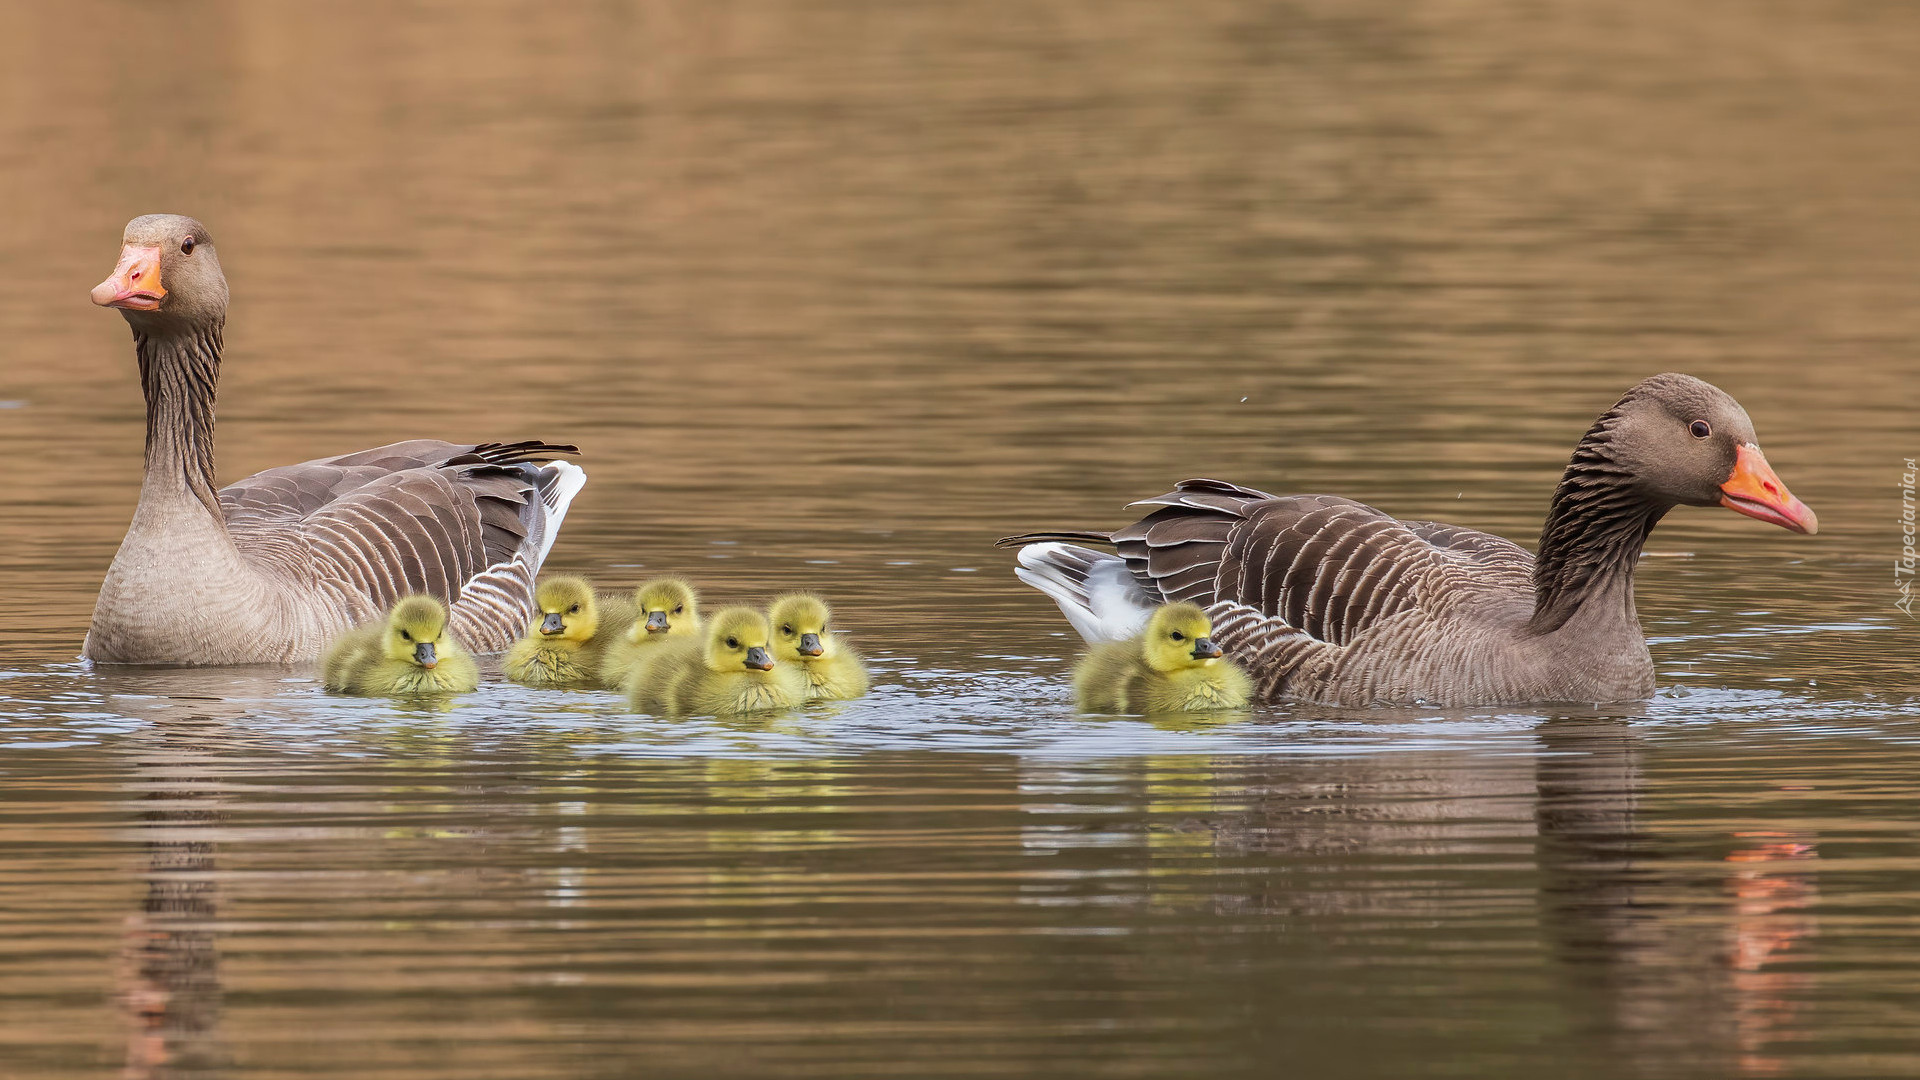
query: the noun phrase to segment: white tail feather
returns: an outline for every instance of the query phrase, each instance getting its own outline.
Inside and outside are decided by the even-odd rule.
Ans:
[[[1128,639],[1139,632],[1157,602],[1134,579],[1118,556],[1064,543],[1048,542],[1026,545],[1018,551],[1016,576],[1053,600],[1078,633],[1089,643]]]
[[[552,461],[543,466],[543,471],[552,472],[557,478],[545,490],[542,497],[547,510],[538,556],[533,567],[536,572],[544,563],[559,534],[560,528],[574,496],[584,487],[587,478],[583,469],[566,461]]]

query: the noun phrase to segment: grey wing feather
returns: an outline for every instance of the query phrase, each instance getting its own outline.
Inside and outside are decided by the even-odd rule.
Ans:
[[[1435,548],[1456,559],[1472,563],[1479,567],[1480,580],[1491,584],[1497,581],[1500,587],[1531,591],[1535,559],[1531,552],[1504,537],[1440,522],[1409,521],[1402,523]]]
[[[478,449],[474,444],[459,444],[435,440],[413,440],[349,454],[268,469],[221,488],[219,498],[230,529],[256,527],[303,518],[336,498],[388,474],[414,468],[429,467]]]
[[[1133,505],[1156,508],[1142,520],[1111,535],[1134,577],[1169,600],[1238,605],[1274,624],[1271,633],[1288,638],[1292,631],[1334,646],[1349,643],[1377,624],[1428,602],[1435,594],[1457,595],[1530,588],[1532,556],[1510,541],[1474,530],[1428,522],[1404,522],[1354,500],[1324,495],[1274,496],[1254,489],[1208,480],[1188,480],[1168,494]]]
[[[438,596],[451,604],[455,635],[476,651],[497,651],[514,640],[532,609],[533,579],[551,542],[552,528],[579,482],[558,467],[533,464],[575,449],[546,443],[468,444],[416,440],[268,470],[224,488],[219,494],[230,534],[242,553],[359,609],[343,613],[357,621],[413,591]]]

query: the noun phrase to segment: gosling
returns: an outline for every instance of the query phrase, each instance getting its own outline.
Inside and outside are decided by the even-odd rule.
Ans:
[[[610,635],[599,669],[600,684],[609,689],[623,689],[661,644],[686,639],[698,640],[701,627],[697,596],[691,585],[677,578],[661,578],[644,583],[635,590],[634,601],[637,612],[631,624],[622,634]]]
[[[477,665],[448,630],[448,611],[442,600],[418,594],[400,599],[385,619],[365,624],[336,638],[322,659],[323,684],[330,692],[372,696],[401,696],[467,693],[476,689],[480,680]]]
[[[636,671],[625,688],[635,710],[665,716],[708,715],[722,716],[789,708],[806,700],[806,678],[796,665],[777,665],[770,652],[771,630],[764,615],[748,608],[729,608],[716,615],[701,639],[683,638],[654,647],[654,656]]]
[[[783,665],[793,665],[805,673],[807,681],[806,700],[846,700],[864,696],[869,690],[869,680],[861,659],[851,649],[840,643],[829,628],[830,610],[823,600],[807,594],[791,594],[776,599],[769,610],[768,618],[773,630],[776,662]]]
[[[531,622],[525,635],[512,645],[503,660],[503,673],[516,683],[539,688],[581,688],[601,686],[600,667],[611,642],[622,638],[627,625],[636,619],[632,604],[623,597],[596,597],[590,584],[580,577],[558,576],[541,581],[535,596],[540,615]]]
[[[1141,634],[1129,640],[1096,644],[1075,668],[1074,683],[1078,705],[1082,711],[1113,713],[1190,712],[1246,708],[1252,697],[1251,679],[1236,665],[1223,659],[1223,649],[1211,639],[1211,623],[1204,611],[1194,604],[1180,603],[1161,606],[1153,612]]]

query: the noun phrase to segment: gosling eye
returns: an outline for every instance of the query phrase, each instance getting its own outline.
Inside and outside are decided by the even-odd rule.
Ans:
[[[1702,439],[1709,437],[1712,432],[1711,424],[1703,420],[1694,420],[1689,427],[1690,432],[1695,438]]]
[[[783,635],[791,636],[794,632],[792,625],[783,625],[780,629]]]
[[[182,255],[190,256],[196,245],[196,239],[190,235],[181,242],[180,249]]]
[[[409,631],[402,629],[400,633],[403,639],[412,642],[413,638]]]
[[[570,607],[569,612],[571,614],[577,614],[580,610],[580,605],[576,603]]]
[[[672,610],[672,614],[678,615],[683,613],[684,605],[676,605]]]
[[[738,639],[730,637],[726,640],[726,644],[729,649],[736,649],[740,648]]]
[[[1184,640],[1185,635],[1181,632],[1176,630],[1170,634],[1171,640],[1178,641]]]

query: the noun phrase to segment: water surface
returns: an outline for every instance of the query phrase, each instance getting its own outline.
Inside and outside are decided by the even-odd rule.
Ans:
[[[0,1002],[0,1074],[24,1076],[1010,1076],[1913,1075],[1919,982],[1915,624],[1894,606],[1901,468],[1920,448],[1912,413],[1920,290],[1920,14],[1889,4],[1135,3],[391,5],[117,4],[6,5],[0,57],[0,200],[16,209],[0,258],[0,448],[14,465],[0,527]],[[96,588],[137,497],[143,416],[124,323],[87,305],[128,216],[190,212],[211,226],[234,288],[219,420],[222,476],[413,436],[573,440],[590,475],[551,564],[614,584],[684,572],[723,602],[804,586],[826,593],[877,671],[869,700],[742,724],[632,718],[615,697],[490,686],[445,713],[325,697],[305,670],[89,671],[73,662]],[[1231,724],[1075,716],[1064,689],[1073,643],[1052,606],[1014,581],[994,537],[1038,527],[1119,525],[1127,502],[1203,474],[1279,491],[1329,491],[1530,541],[1573,441],[1627,385],[1661,369],[1700,374],[1748,406],[1775,468],[1822,517],[1813,539],[1719,511],[1681,509],[1656,532],[1637,593],[1664,689],[1654,702],[1611,710],[1347,711],[1272,706]]]

